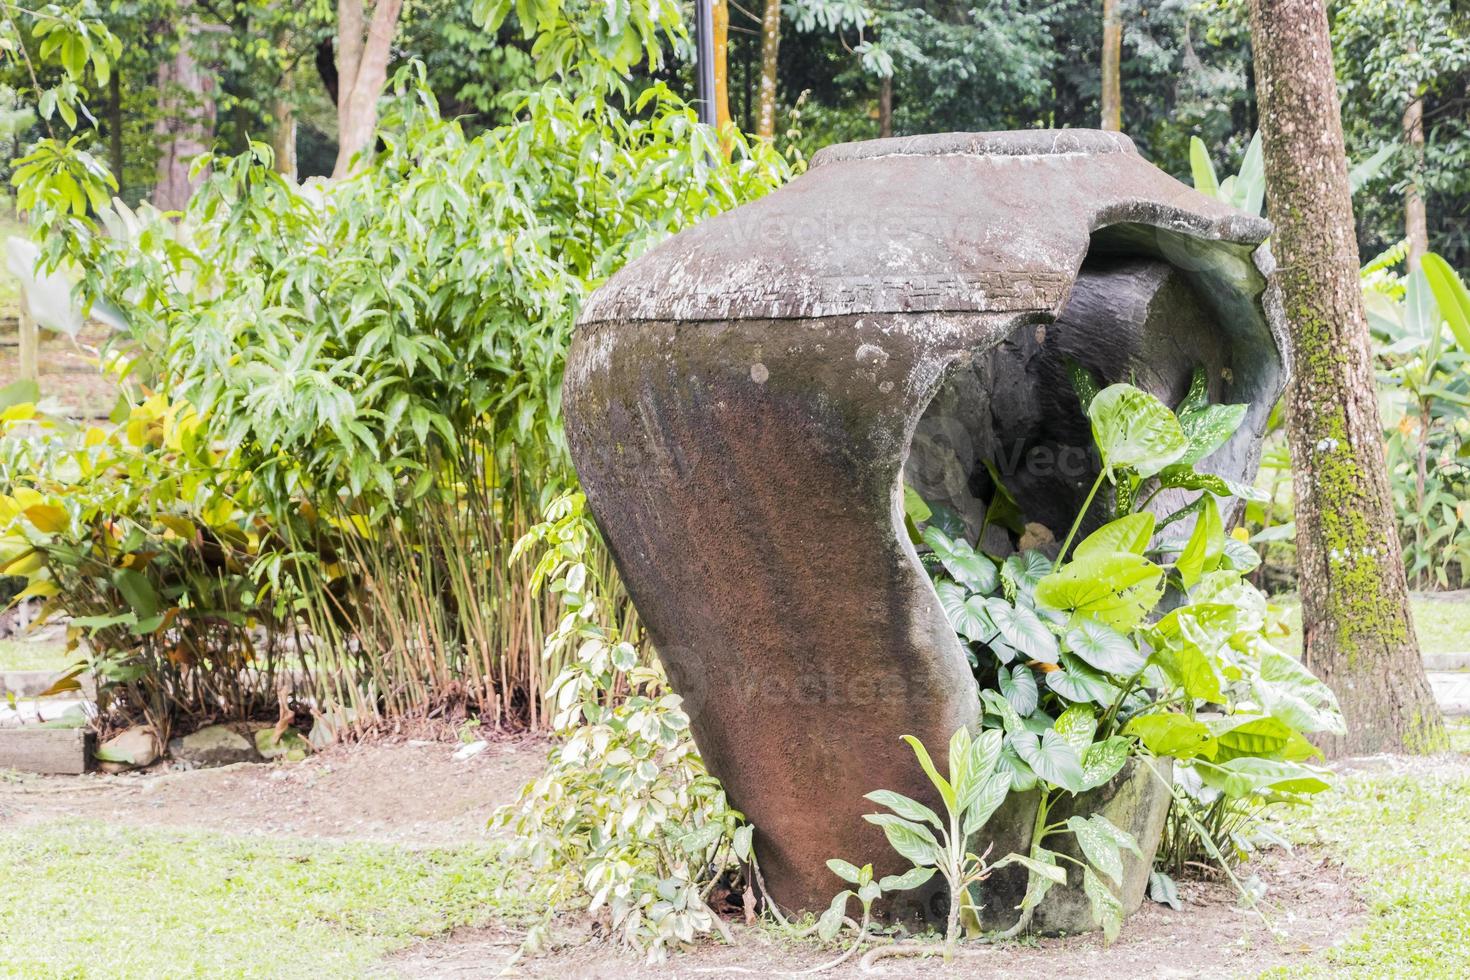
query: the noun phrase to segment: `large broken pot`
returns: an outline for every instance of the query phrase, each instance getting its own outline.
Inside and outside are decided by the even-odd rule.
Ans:
[[[683,232],[627,266],[588,300],[567,361],[565,407],[569,443],[587,496],[674,686],[685,697],[702,757],[756,827],[759,859],[769,891],[787,909],[820,909],[841,885],[824,864],[833,856],[898,873],[905,865],[862,815],[875,809],[862,795],[880,787],[939,805],[900,735],[913,734],[940,754],[955,728],[980,722],[975,680],[903,525],[903,482],[955,510],[975,528],[998,479],[1013,493],[1033,534],[1064,532],[1098,471],[1085,420],[1066,378],[1069,357],[1106,382],[1129,381],[1174,404],[1197,366],[1207,370],[1212,401],[1248,403],[1246,425],[1202,467],[1238,480],[1252,477],[1268,415],[1284,381],[1282,344],[1263,305],[1271,262],[1262,245],[1270,226],[1189,189],[1142,160],[1126,136],[1092,131],[1028,131],[892,139],[832,147],[817,154],[808,173],[775,193]],[[909,913],[942,914],[937,880],[905,906]],[[984,542],[993,554],[1015,547],[1014,538]],[[1170,511],[1181,502],[1163,493],[1152,506]]]

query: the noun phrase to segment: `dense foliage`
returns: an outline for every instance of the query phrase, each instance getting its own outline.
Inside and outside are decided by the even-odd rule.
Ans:
[[[475,709],[487,722],[541,725],[548,682],[561,666],[540,656],[559,615],[557,598],[533,599],[526,564],[510,562],[511,547],[572,477],[560,428],[562,360],[582,298],[621,264],[680,227],[762,193],[784,179],[785,167],[768,147],[729,136],[724,148],[669,88],[649,85],[624,110],[622,73],[633,60],[657,57],[656,30],[678,28],[667,7],[626,10],[617,36],[548,14],[540,69],[561,79],[524,96],[514,121],[474,136],[441,115],[420,66],[401,71],[379,127],[383,147],[371,166],[340,182],[298,184],[271,169],[269,149],[256,143],[240,157],[201,159],[210,176],[178,217],[107,201],[109,177],[75,147],[55,141],[33,151],[20,172],[23,202],[47,238],[47,255],[80,271],[82,296],[123,324],[113,354],[134,403],[157,391],[163,411],[191,420],[197,445],[228,447],[230,522],[247,534],[228,600],[164,577],[165,566],[137,557],[177,551],[170,520],[222,533],[218,515],[193,499],[199,483],[217,473],[221,460],[172,453],[155,461],[188,489],[178,496],[136,492],[116,511],[115,470],[103,465],[77,474],[62,463],[88,436],[61,432],[64,450],[25,457],[6,474],[7,485],[52,493],[69,520],[38,524],[17,516],[7,528],[18,549],[47,557],[32,574],[60,585],[79,554],[114,567],[133,561],[152,588],[140,605],[130,593],[101,592],[136,617],[93,637],[102,653],[132,662],[152,645],[177,646],[180,610],[241,613],[246,629],[268,622],[306,657],[297,667],[319,709],[366,721],[382,713],[430,711],[451,720]],[[184,713],[248,712],[253,699],[185,700]],[[118,554],[97,554],[96,523],[130,523]],[[54,609],[86,617],[97,613],[63,587]],[[601,19],[601,13],[564,8],[560,15]]]

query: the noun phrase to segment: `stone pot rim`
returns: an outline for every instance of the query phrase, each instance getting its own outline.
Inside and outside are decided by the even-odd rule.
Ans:
[[[831,145],[818,151],[810,162],[808,170],[836,163],[901,156],[934,156],[959,155],[1008,158],[1071,155],[1093,156],[1115,154],[1139,155],[1131,138],[1119,132],[1080,129],[1037,129],[984,132],[952,132],[849,142]]]

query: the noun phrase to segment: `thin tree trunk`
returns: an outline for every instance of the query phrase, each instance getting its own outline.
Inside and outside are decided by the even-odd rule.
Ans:
[[[296,137],[297,127],[294,106],[286,97],[278,97],[274,103],[273,112],[275,126],[272,136],[272,143],[274,154],[274,170],[294,180],[297,175]]]
[[[1408,243],[1407,264],[1411,270],[1418,268],[1420,259],[1429,251],[1426,205],[1420,184],[1425,156],[1425,137],[1423,121],[1423,96],[1417,96],[1407,105],[1403,117],[1403,130],[1411,155],[1411,173],[1405,192],[1405,226]]]
[[[1103,0],[1103,23],[1101,69],[1101,128],[1105,130],[1122,131],[1121,62],[1122,38],[1122,22],[1117,0]]]
[[[718,129],[723,130],[731,121],[729,105],[728,84],[728,50],[729,12],[727,0],[712,0],[714,67],[716,123]]]
[[[880,84],[878,108],[879,138],[887,138],[893,136],[892,117],[892,99],[893,93],[892,76],[882,76]]]
[[[203,174],[191,179],[189,173],[191,160],[205,151],[213,135],[215,119],[214,84],[212,76],[200,68],[192,49],[198,26],[190,19],[175,56],[162,62],[158,68],[159,116],[154,126],[160,153],[152,203],[162,210],[181,210],[203,178]]]
[[[1279,268],[1276,284],[1295,347],[1295,377],[1286,397],[1296,505],[1298,568],[1303,604],[1304,662],[1337,692],[1349,734],[1322,742],[1330,754],[1432,750],[1444,744],[1442,722],[1426,680],[1408,604],[1404,569],[1394,528],[1366,321],[1362,304],[1348,171],[1324,0],[1251,0],[1251,28],[1263,139],[1269,212],[1276,225],[1272,240]]]
[[[762,21],[761,68],[757,130],[758,137],[768,140],[775,138],[776,94],[780,37],[781,0],[766,0]]]
[[[113,64],[109,82],[109,90],[107,107],[108,121],[108,134],[109,166],[118,185],[117,194],[120,198],[124,192],[124,173],[125,159],[124,155],[122,98],[120,79],[120,65]]]
[[[344,177],[358,164],[364,163],[371,155],[376,133],[377,103],[386,82],[388,64],[403,0],[375,0],[371,20],[367,19],[363,0],[338,0],[338,38],[336,48],[338,60],[338,95],[337,104],[339,147],[332,178]]]

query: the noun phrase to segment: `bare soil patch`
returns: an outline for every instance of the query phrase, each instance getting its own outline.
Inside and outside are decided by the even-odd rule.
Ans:
[[[392,841],[422,845],[457,845],[484,835],[486,822],[495,807],[516,798],[521,787],[543,769],[547,745],[542,739],[523,738],[492,741],[483,751],[465,760],[454,759],[458,744],[425,740],[380,741],[364,744],[335,746],[298,763],[245,764],[213,769],[170,771],[166,768],[138,774],[8,778],[0,781],[0,825],[72,818],[117,821],[143,826],[188,827],[234,833],[284,834],[319,838]]]
[[[1100,934],[1061,938],[1040,938],[977,951],[946,967],[940,959],[880,961],[870,973],[862,973],[855,958],[822,977],[882,976],[904,978],[944,975],[995,978],[1140,978],[1248,976],[1272,967],[1299,963],[1347,937],[1367,915],[1346,873],[1308,849],[1266,854],[1248,868],[1268,889],[1260,905],[1264,918],[1238,905],[1236,892],[1228,883],[1180,882],[1180,893],[1187,906],[1179,912],[1148,902],[1130,919],[1117,943],[1105,948]],[[831,961],[841,950],[788,941],[772,930],[732,924],[736,947],[706,945],[652,965],[602,939],[587,925],[565,927],[553,950],[517,965],[511,975],[578,980],[609,978],[679,978],[789,975]],[[463,930],[419,944],[396,957],[391,966],[397,975],[418,978],[464,978],[494,976],[513,956],[517,936],[500,926]]]

